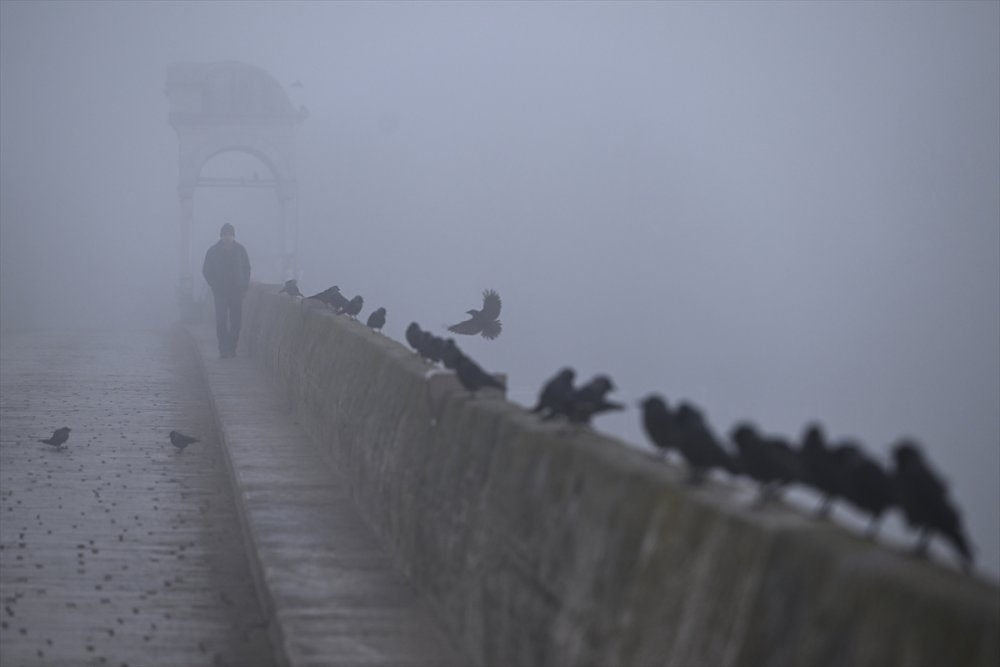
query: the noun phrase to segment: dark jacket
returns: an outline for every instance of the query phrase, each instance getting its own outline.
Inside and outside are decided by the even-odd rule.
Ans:
[[[241,294],[247,290],[249,286],[251,267],[245,247],[234,241],[231,248],[226,249],[221,240],[207,250],[203,267],[203,274],[207,282],[215,293],[231,294]]]

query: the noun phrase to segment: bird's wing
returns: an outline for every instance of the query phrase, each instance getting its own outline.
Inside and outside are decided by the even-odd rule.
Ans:
[[[485,290],[483,293],[483,306],[479,314],[479,318],[494,320],[498,318],[501,311],[501,300],[499,294],[493,290]]]
[[[492,319],[482,325],[481,335],[487,339],[492,340],[498,337],[502,330],[502,325],[500,320],[496,319]]]
[[[449,326],[448,331],[458,334],[473,335],[481,332],[482,329],[480,323],[475,318],[471,318],[462,322]]]

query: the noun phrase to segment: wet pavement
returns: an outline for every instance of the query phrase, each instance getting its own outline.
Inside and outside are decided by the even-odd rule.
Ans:
[[[207,391],[194,350],[175,332],[4,332],[0,349],[0,666],[26,665],[243,665],[273,664],[273,652],[255,593]],[[179,454],[169,443],[168,433],[173,428],[203,439]],[[73,429],[63,450],[38,442],[63,425]]]

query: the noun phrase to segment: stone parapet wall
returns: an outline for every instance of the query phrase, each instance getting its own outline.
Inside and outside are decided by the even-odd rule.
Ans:
[[[995,586],[901,554],[785,507],[754,510],[735,487],[714,482],[695,490],[685,484],[680,471],[614,439],[586,430],[576,433],[539,421],[514,404],[484,396],[472,400],[449,378],[427,378],[429,366],[396,341],[368,330],[365,325],[277,294],[278,287],[255,285],[248,296],[244,329],[249,352],[273,377],[307,432],[346,476],[352,496],[403,572],[428,601],[470,656],[487,665],[1000,665],[1000,592]],[[444,399],[431,401],[431,384],[446,390]]]

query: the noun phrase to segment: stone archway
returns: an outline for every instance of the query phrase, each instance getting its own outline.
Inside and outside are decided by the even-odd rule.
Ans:
[[[183,305],[193,303],[193,281],[191,228],[194,217],[194,192],[196,187],[272,187],[279,201],[282,240],[282,273],[285,279],[297,276],[297,183],[295,171],[294,129],[308,115],[304,108],[294,109],[284,89],[270,75],[259,68],[242,63],[229,61],[216,63],[174,63],[168,69],[166,88],[170,111],[169,121],[179,136],[179,179],[180,221],[178,254],[179,296]],[[231,151],[248,153],[260,159],[270,171],[270,178],[250,180],[240,178],[201,178],[202,167],[217,154]]]

